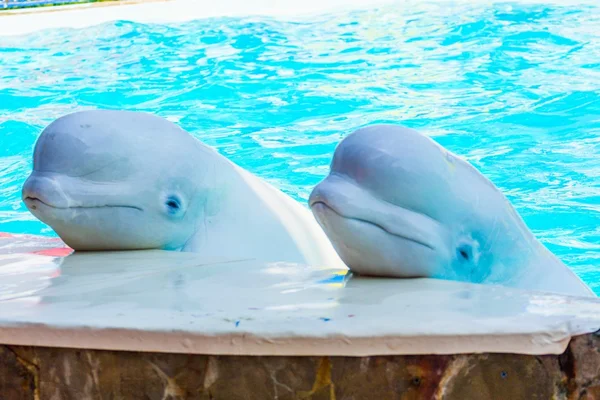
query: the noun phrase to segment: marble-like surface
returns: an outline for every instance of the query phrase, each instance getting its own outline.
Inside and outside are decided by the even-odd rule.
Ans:
[[[0,397],[7,399],[27,399],[35,400],[157,399],[290,400],[294,399],[333,400],[441,399],[448,400],[492,399],[497,400],[585,400],[600,399],[600,338],[592,334],[574,339],[564,354],[542,356],[495,354],[347,357],[320,357],[222,356],[124,352],[9,346],[0,346]]]
[[[244,355],[321,355],[360,356],[394,354],[445,354],[495,352],[542,354],[563,352],[572,336],[596,331],[600,326],[600,299],[567,297],[553,294],[521,291],[504,288],[425,279],[410,280],[352,277],[347,271],[290,264],[259,265],[251,260],[201,260],[197,254],[157,251],[71,254],[57,242],[50,243],[33,238],[0,237],[0,343],[6,344],[181,353]]]

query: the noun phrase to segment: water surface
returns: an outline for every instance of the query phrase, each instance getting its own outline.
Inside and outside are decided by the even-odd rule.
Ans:
[[[325,176],[336,143],[355,128],[372,123],[401,123],[426,132],[450,150],[466,158],[503,190],[538,238],[600,294],[600,32],[600,9],[592,6],[565,7],[553,5],[508,3],[489,5],[452,4],[384,8],[331,15],[293,23],[266,18],[220,18],[165,25],[147,25],[123,21],[77,30],[52,30],[16,37],[0,37],[0,231],[55,236],[49,228],[32,217],[20,201],[19,190],[31,167],[32,147],[42,128],[58,116],[77,110],[97,107],[148,111],[171,119],[239,165],[269,181],[304,204],[313,186]]]

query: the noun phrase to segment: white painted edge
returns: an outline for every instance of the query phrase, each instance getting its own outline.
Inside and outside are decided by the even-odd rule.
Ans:
[[[209,355],[248,356],[332,356],[361,357],[383,355],[430,355],[506,353],[533,355],[563,354],[572,337],[563,333],[531,334],[493,335],[407,336],[403,337],[375,336],[352,338],[341,336],[330,336],[325,338],[295,337],[279,337],[274,339],[245,334],[235,334],[211,336],[178,331],[165,332],[125,329],[56,328],[35,324],[25,324],[21,326],[0,326],[0,344],[13,345],[119,351],[128,351]]]

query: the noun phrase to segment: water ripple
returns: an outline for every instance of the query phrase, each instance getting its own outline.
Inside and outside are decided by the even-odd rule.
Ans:
[[[445,3],[437,6],[425,2],[402,8],[393,7],[336,14],[299,22],[284,22],[267,18],[219,18],[166,25],[140,24],[123,21],[77,30],[51,30],[20,37],[2,38],[0,56],[0,231],[52,234],[49,229],[29,215],[19,199],[19,189],[31,166],[32,147],[41,129],[59,115],[81,109],[98,107],[150,111],[176,122],[238,164],[268,180],[303,203],[312,188],[325,174],[336,143],[352,130],[364,124],[380,122],[401,123],[423,130],[448,148],[469,160],[505,192],[537,236],[590,284],[600,291],[600,33],[600,9],[550,5]]]

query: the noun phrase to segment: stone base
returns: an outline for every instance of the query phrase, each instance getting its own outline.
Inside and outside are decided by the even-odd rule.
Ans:
[[[533,400],[538,399],[600,399],[600,337],[592,334],[574,338],[564,354],[537,356],[502,354],[345,357],[290,357],[218,356],[85,350],[16,346],[0,346],[0,398],[8,400],[27,399],[76,399],[222,399],[227,400],[302,399],[353,400],[376,399],[454,399],[458,400],[481,399]]]

